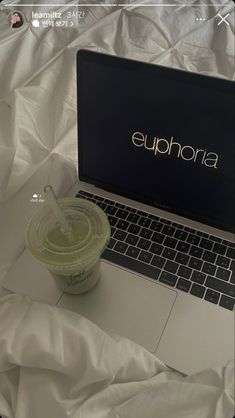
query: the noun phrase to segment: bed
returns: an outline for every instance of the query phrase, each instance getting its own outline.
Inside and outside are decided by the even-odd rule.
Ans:
[[[8,271],[15,263],[25,249],[24,230],[29,218],[37,208],[31,201],[33,196],[41,193],[45,184],[52,183],[58,195],[65,195],[77,179],[77,132],[76,77],[75,56],[78,49],[86,49],[228,79],[234,79],[234,2],[225,0],[205,2],[193,0],[186,2],[176,0],[169,4],[161,0],[157,2],[143,1],[109,2],[105,0],[99,5],[66,1],[48,6],[40,4],[30,6],[28,1],[0,1],[0,295],[0,415],[7,418],[49,417],[109,418],[195,417],[232,418],[234,411],[233,364],[187,377],[171,370],[145,350],[131,342],[120,337],[107,335],[88,320],[77,315],[45,304],[41,304],[23,296],[10,294],[1,285]],[[23,24],[19,27],[11,28],[11,14],[15,11],[23,16]]]

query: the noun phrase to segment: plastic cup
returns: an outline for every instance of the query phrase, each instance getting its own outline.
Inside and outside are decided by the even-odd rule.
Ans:
[[[55,279],[60,289],[66,293],[75,294],[79,294],[90,290],[98,281],[100,277],[100,258],[110,238],[110,227],[108,219],[102,209],[93,203],[84,199],[76,198],[65,198],[57,200],[65,217],[72,230],[74,240],[72,242],[63,230],[50,206],[46,205],[36,213],[30,221],[26,229],[25,237],[27,246],[30,252],[35,258],[46,266]]]

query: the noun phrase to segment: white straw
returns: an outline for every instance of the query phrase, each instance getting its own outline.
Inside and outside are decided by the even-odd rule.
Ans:
[[[61,230],[67,237],[70,244],[74,243],[74,237],[72,231],[72,230],[62,212],[61,208],[58,203],[56,196],[53,189],[51,185],[48,185],[44,187],[44,191],[46,195],[46,203],[50,206],[53,211],[55,216],[59,222],[61,226]]]

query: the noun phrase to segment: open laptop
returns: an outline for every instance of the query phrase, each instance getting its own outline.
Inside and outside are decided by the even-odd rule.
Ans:
[[[224,364],[234,356],[235,247],[234,239],[235,215],[234,176],[234,119],[233,82],[93,52],[80,50],[77,55],[78,141],[78,159],[79,181],[69,193],[94,201],[107,213],[113,234],[103,255],[101,280],[92,291],[79,296],[57,295],[58,305],[82,314],[107,331],[119,334],[141,344],[168,365],[184,373],[192,373],[208,367]],[[50,275],[41,265],[38,277],[44,277],[49,284]],[[32,268],[39,269],[39,264],[31,258]],[[48,293],[55,294],[55,286],[51,284]],[[19,283],[20,264],[15,274]]]
[[[84,308],[87,316],[108,330],[130,337],[148,348],[172,367],[188,372],[187,363],[195,363],[204,367],[228,360],[234,353],[234,314],[233,309],[235,298],[235,246],[234,242],[235,216],[234,171],[234,101],[233,82],[88,51],[80,50],[77,55],[78,141],[79,195],[95,202],[106,212],[112,226],[112,236],[107,249],[103,254],[105,282],[96,291],[99,296],[99,304],[95,303],[96,293],[90,292],[91,306]],[[66,296],[63,304],[69,306],[71,298]],[[83,296],[84,304],[88,301]]]

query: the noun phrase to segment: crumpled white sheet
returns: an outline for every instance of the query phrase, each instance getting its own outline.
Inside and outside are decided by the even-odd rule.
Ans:
[[[1,326],[0,343],[0,414],[7,418],[169,418],[232,418],[234,413],[234,368],[231,362],[224,367],[205,371],[186,377],[169,369],[151,354],[141,347],[128,340],[112,335],[108,335],[88,320],[74,313],[44,304],[30,301],[27,297],[12,295],[0,299],[0,322]]]

